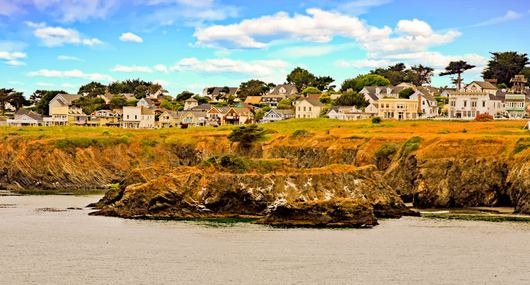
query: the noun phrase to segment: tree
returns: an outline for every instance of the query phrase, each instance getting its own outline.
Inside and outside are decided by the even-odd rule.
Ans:
[[[326,91],[335,90],[333,89],[337,86],[333,85],[330,85],[335,81],[332,77],[328,76],[322,76],[316,78],[313,84],[314,87],[321,91]]]
[[[194,96],[194,93],[188,91],[184,91],[182,92],[176,96],[176,100],[180,102],[183,102]]]
[[[366,86],[387,86],[391,84],[389,80],[382,76],[375,74],[367,74],[365,75],[360,75],[355,78],[345,80],[341,88],[341,92],[351,91],[355,91],[359,92]]]
[[[399,98],[407,99],[411,98],[409,97],[415,93],[414,89],[409,87],[404,89],[399,92]]]
[[[297,67],[288,75],[286,79],[287,83],[294,84],[299,91],[303,90],[307,87],[312,85],[315,81],[316,79],[315,75],[314,75],[307,70],[299,67]]]
[[[354,91],[347,91],[342,95],[335,101],[335,105],[342,106],[354,106],[361,109],[367,107],[370,103],[365,99],[364,95]]]
[[[454,61],[450,62],[448,66],[446,67],[444,72],[440,73],[440,76],[453,75],[457,74],[457,87],[459,91],[461,88],[462,79],[461,77],[464,72],[468,70],[476,67],[476,66],[468,64],[467,62],[461,60],[459,61]]]
[[[316,94],[322,94],[322,91],[315,87],[309,87],[305,88],[302,92],[302,93],[304,96]]]
[[[278,103],[277,108],[278,109],[292,109],[293,106],[292,105],[293,99],[291,99],[285,98],[287,99],[283,99]]]
[[[78,99],[72,102],[72,105],[76,107],[81,108],[85,114],[91,114],[95,111],[100,110],[104,108],[105,102],[103,99],[99,98],[92,98],[87,96],[83,96]]]
[[[119,95],[115,95],[110,99],[109,104],[112,109],[120,109],[127,105],[127,100],[125,96]]]
[[[406,81],[407,74],[406,69],[406,67],[404,63],[397,63],[396,65],[390,66],[386,68],[378,68],[372,71],[371,70],[371,74],[374,74],[382,76],[389,80],[392,85],[396,85]]]
[[[508,86],[512,86],[511,80],[515,75],[520,74],[523,70],[530,62],[526,53],[522,54],[515,52],[491,52],[492,57],[489,62],[487,66],[483,72],[483,77],[485,80],[490,79],[496,79],[498,84],[504,83]]]
[[[104,95],[106,91],[107,87],[99,82],[94,82],[94,81],[82,86],[81,86],[78,92],[78,94],[84,95],[90,97],[96,97],[100,95]]]
[[[239,146],[244,149],[250,148],[254,143],[259,141],[265,138],[265,135],[269,133],[269,131],[255,125],[251,125],[243,126],[233,129],[231,133],[229,134],[228,139],[232,142],[239,142]]]
[[[246,97],[251,96],[260,96],[269,91],[270,90],[270,86],[266,83],[262,81],[253,79],[246,82],[241,83],[238,93],[238,97],[242,99],[243,101]]]
[[[22,92],[13,92],[10,97],[9,99],[9,103],[17,110],[23,107],[23,106],[27,106],[31,103],[24,97]]]
[[[140,85],[136,86],[133,93],[135,97],[135,98],[140,99],[147,97],[148,93],[149,87],[145,85]]]
[[[11,97],[14,92],[14,89],[7,89],[4,88],[0,89],[0,110],[2,115],[6,114],[5,113],[7,103],[9,103]]]
[[[415,66],[417,65],[411,67],[410,72],[408,72],[409,81],[418,86],[420,86],[424,84],[429,84],[431,83],[431,79],[433,75],[434,69],[430,67],[424,66],[420,64],[420,65]]]
[[[53,98],[59,94],[66,94],[68,93],[62,90],[37,90],[33,93],[32,97],[35,98],[39,98],[37,103],[35,106],[35,111],[43,115],[49,115],[49,103]]]
[[[198,101],[198,104],[207,104],[209,102],[209,98],[197,95],[193,96],[193,98]]]

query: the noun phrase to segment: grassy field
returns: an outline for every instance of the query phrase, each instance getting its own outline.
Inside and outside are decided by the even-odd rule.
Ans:
[[[396,138],[409,138],[415,136],[426,138],[442,137],[463,139],[470,138],[493,138],[497,137],[530,138],[530,132],[525,127],[528,121],[498,121],[486,122],[464,121],[433,121],[429,120],[405,121],[385,120],[379,124],[373,124],[370,120],[348,121],[341,121],[326,119],[292,119],[274,123],[263,124],[262,127],[275,131],[272,137],[284,135],[289,135],[298,130],[304,130],[313,134],[328,134],[340,137],[373,137]],[[222,126],[217,128],[209,127],[197,127],[185,129],[172,128],[170,129],[134,130],[115,128],[95,128],[67,126],[69,127],[0,127],[0,141],[16,137],[44,141],[76,138],[81,139],[99,139],[103,142],[107,140],[113,142],[122,142],[130,138],[152,140],[164,139],[165,142],[192,142],[203,136],[226,136],[234,126]]]

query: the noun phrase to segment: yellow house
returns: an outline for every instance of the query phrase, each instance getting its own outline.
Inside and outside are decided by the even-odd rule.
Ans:
[[[182,112],[174,111],[164,111],[159,117],[159,126],[163,128],[172,127],[176,127],[178,126],[180,122],[180,118],[182,114]]]
[[[295,114],[296,118],[319,118],[320,116],[321,111],[324,104],[319,101],[321,100],[314,98],[302,98],[296,101]]]
[[[409,99],[383,98],[378,101],[378,116],[385,118],[403,120],[418,119],[418,99]]]
[[[82,97],[81,95],[73,94],[58,94],[50,101],[49,106],[49,117],[43,119],[46,125],[69,125],[82,124],[86,123],[87,115],[83,113],[81,109],[76,107],[72,107],[72,102]]]

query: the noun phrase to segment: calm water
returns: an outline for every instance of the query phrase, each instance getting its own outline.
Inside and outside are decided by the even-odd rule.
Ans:
[[[187,222],[136,221],[113,218],[87,216],[88,210],[56,211],[72,207],[82,207],[91,202],[97,201],[98,197],[38,196],[0,197],[0,284],[251,284],[495,284],[530,284],[530,224],[446,221],[436,221],[413,218],[385,221],[372,230],[335,230],[273,229],[263,226],[244,224],[225,226]]]

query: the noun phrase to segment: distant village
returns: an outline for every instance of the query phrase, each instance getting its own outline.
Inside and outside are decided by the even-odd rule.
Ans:
[[[137,86],[134,93],[113,92],[113,88],[94,82],[82,87],[77,95],[58,92],[51,97],[49,93],[42,93],[51,98],[45,104],[38,98],[28,106],[14,104],[4,100],[0,125],[19,126],[60,126],[71,125],[92,127],[107,126],[135,129],[164,128],[181,128],[205,126],[238,125],[273,122],[297,118],[326,118],[338,120],[357,120],[378,117],[382,119],[409,120],[427,119],[438,120],[473,120],[483,115],[492,119],[521,119],[530,117],[530,91],[527,78],[522,74],[512,75],[507,84],[496,79],[491,79],[463,84],[460,75],[466,70],[464,61],[454,69],[448,68],[448,73],[457,75],[454,88],[429,86],[432,69],[421,66],[407,70],[404,65],[396,65],[345,81],[339,91],[335,91],[332,77],[316,77],[305,69],[297,68],[287,77],[287,83],[277,85],[254,80],[242,83],[239,87],[205,87],[201,95],[185,92],[173,97],[160,85],[145,82],[139,93]],[[401,79],[389,76],[401,73]]]

